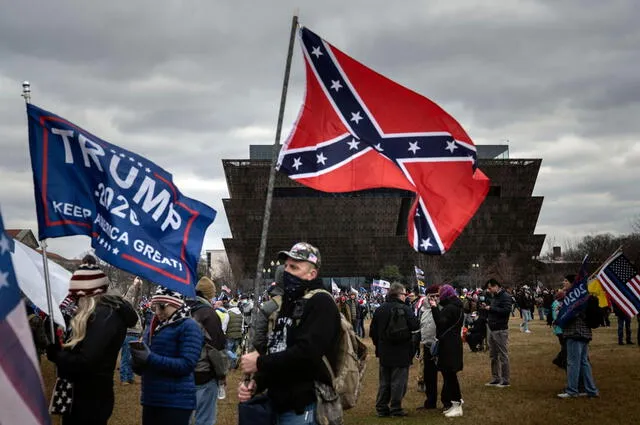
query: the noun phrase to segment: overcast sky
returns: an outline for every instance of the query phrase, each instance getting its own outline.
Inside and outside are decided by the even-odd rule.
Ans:
[[[434,100],[456,117],[477,144],[509,142],[511,158],[543,158],[542,168],[533,194],[545,197],[536,232],[548,234],[547,240],[561,245],[565,240],[602,232],[626,233],[640,210],[640,30],[640,9],[636,0],[442,1],[325,0],[299,3],[300,22],[354,58],[394,80]],[[31,81],[34,104],[64,117],[112,143],[145,156],[171,172],[183,193],[215,207],[219,214],[206,235],[204,248],[222,248],[221,238],[231,236],[221,200],[228,195],[221,159],[248,158],[249,144],[273,143],[291,19],[296,1],[119,1],[97,2],[63,0],[35,2],[0,0],[0,203],[6,227],[37,229],[24,106],[20,96],[22,80]],[[283,136],[287,135],[301,105],[305,77],[299,48],[296,44]],[[90,247],[87,238],[52,239],[49,246],[66,256],[74,256]]]

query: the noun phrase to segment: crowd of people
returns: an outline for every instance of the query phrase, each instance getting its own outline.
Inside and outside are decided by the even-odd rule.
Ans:
[[[335,386],[335,374],[340,368],[341,319],[361,338],[366,336],[365,319],[371,318],[368,334],[376,351],[379,381],[374,412],[380,417],[401,417],[409,414],[402,404],[409,387],[409,369],[416,359],[420,364],[418,390],[425,393],[425,401],[417,410],[438,409],[438,374],[443,378],[439,399],[444,417],[462,417],[464,403],[458,375],[463,369],[465,342],[471,352],[489,350],[490,379],[485,386],[500,388],[511,387],[509,355],[509,319],[518,313],[521,318],[520,331],[528,335],[535,313],[550,326],[559,343],[559,352],[552,362],[567,371],[567,383],[559,398],[599,397],[587,352],[592,338],[593,319],[583,310],[562,325],[556,323],[566,292],[570,291],[576,276],[567,275],[559,289],[523,285],[513,290],[490,278],[482,288],[457,290],[448,282],[409,292],[405,286],[394,281],[386,294],[361,291],[326,291],[319,275],[321,262],[319,249],[301,241],[279,255],[283,263],[276,271],[275,282],[268,288],[252,320],[253,302],[250,296],[233,298],[228,294],[218,294],[215,284],[205,276],[196,284],[196,297],[192,299],[160,286],[149,299],[140,297],[142,281],[136,277],[124,295],[111,294],[108,279],[89,255],[71,277],[69,295],[61,306],[67,321],[67,333],[58,333],[54,341],[48,341],[43,326],[32,326],[37,347],[56,365],[57,377],[51,412],[62,415],[63,424],[107,424],[114,407],[114,373],[119,356],[119,376],[122,386],[141,382],[142,424],[183,424],[210,425],[216,422],[218,399],[226,398],[226,376],[230,369],[238,369],[249,377],[238,384],[238,400],[246,403],[262,393],[277,424],[316,424],[318,414],[328,414],[318,388]],[[618,344],[632,344],[629,318],[614,309],[618,319]],[[598,306],[600,325],[609,326],[610,309]],[[30,319],[39,315],[30,308]]]

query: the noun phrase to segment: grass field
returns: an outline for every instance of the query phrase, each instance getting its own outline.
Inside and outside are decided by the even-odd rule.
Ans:
[[[483,385],[490,380],[488,352],[472,353],[465,346],[464,369],[459,375],[464,401],[464,417],[447,419],[439,411],[417,412],[415,408],[423,403],[424,395],[416,391],[416,365],[412,366],[409,389],[403,404],[409,413],[407,418],[376,418],[374,405],[377,389],[377,359],[370,355],[363,393],[356,407],[345,413],[345,424],[386,424],[392,422],[400,424],[449,424],[454,421],[460,424],[563,424],[597,425],[618,424],[640,424],[640,369],[637,365],[640,358],[639,346],[618,346],[615,327],[594,330],[594,339],[590,345],[590,358],[601,397],[596,399],[583,398],[562,400],[555,397],[565,386],[565,373],[550,362],[559,349],[556,338],[542,321],[536,320],[531,325],[532,334],[524,334],[518,331],[519,320],[512,318],[510,325],[511,388],[488,388]],[[139,424],[141,416],[139,401],[140,385],[122,386],[116,376],[116,404],[110,424],[119,425]],[[240,372],[235,372],[228,379],[228,397],[218,402],[218,424],[229,425],[237,423],[237,403],[235,391]],[[53,369],[47,360],[43,359],[43,373],[48,396],[53,382]]]

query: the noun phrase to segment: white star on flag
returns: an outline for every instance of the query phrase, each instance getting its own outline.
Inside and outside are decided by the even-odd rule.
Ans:
[[[352,141],[347,143],[349,146],[349,150],[358,150],[358,146],[360,142],[356,141],[356,139],[352,139]]]
[[[426,238],[428,239],[422,239],[422,243],[419,245],[425,250],[426,250],[431,246],[433,246],[434,245],[430,242],[430,238]]]
[[[323,154],[321,151],[320,154],[316,154],[317,159],[317,163],[323,163],[321,164],[326,165],[326,163],[325,163],[327,159]]]
[[[332,89],[333,89],[337,92],[343,87],[340,82],[339,80],[332,80],[331,90]]]
[[[447,141],[447,146],[445,149],[450,151],[451,154],[452,152],[453,154],[454,150],[458,148],[455,142],[456,141]]]
[[[129,159],[131,162],[135,162],[135,159],[133,157],[129,157]]]
[[[142,167],[142,163],[140,162],[137,163],[138,167]]]
[[[408,151],[410,151],[415,155],[417,151],[421,149],[418,145],[418,141],[414,142],[409,142],[410,147],[409,145]]]
[[[357,125],[359,122],[359,121],[363,119],[361,116],[359,111],[355,113],[351,113],[352,117],[350,120],[350,121],[354,121]]]
[[[110,149],[110,151],[112,154],[116,154],[116,151],[114,149]]]
[[[298,171],[299,167],[302,166],[301,157],[297,157],[299,158],[294,158],[294,162],[292,166],[292,167],[296,168],[296,171]]]
[[[112,251],[114,255],[118,255],[119,251],[120,250],[116,247],[114,247]]]
[[[125,155],[124,153],[120,153],[119,155],[122,159],[123,157],[124,159]]]
[[[145,168],[145,170],[147,173],[151,172],[150,168]]]
[[[0,238],[0,246],[1,254],[5,254],[10,248],[9,240],[8,240],[4,234],[2,234]]]
[[[382,145],[381,147],[381,143],[379,143],[373,146],[375,147],[377,151],[382,152],[383,150]]]
[[[317,57],[315,58],[320,58],[318,57],[324,54],[320,51],[320,47],[314,47],[312,50],[311,54],[315,56]]]
[[[8,272],[6,273],[0,272],[0,289],[6,286],[7,287],[9,286],[8,277],[9,273]]]

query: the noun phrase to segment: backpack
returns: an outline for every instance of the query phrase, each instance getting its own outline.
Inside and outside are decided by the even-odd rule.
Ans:
[[[598,298],[593,295],[589,295],[586,305],[585,312],[585,321],[588,327],[592,329],[595,329],[601,326],[603,318],[601,310],[599,306],[599,302]]]
[[[198,325],[203,333],[204,341],[200,356],[196,364],[194,371],[199,373],[204,372],[210,372],[217,379],[223,379],[228,373],[230,366],[230,359],[224,350],[219,350],[213,347],[211,337],[200,321],[193,319]],[[192,311],[196,311],[200,308],[205,308],[204,304],[193,308]]]
[[[360,394],[366,366],[367,348],[363,341],[356,335],[352,325],[341,313],[340,316],[340,327],[339,331],[337,359],[335,368],[332,367],[326,356],[323,356],[323,360],[332,378],[332,385],[334,389],[340,397],[342,406],[344,410],[354,407]],[[308,300],[314,295],[318,293],[325,293],[333,298],[331,294],[327,291],[322,289],[318,289],[307,292],[303,298]]]
[[[384,340],[393,343],[405,342],[409,340],[411,336],[411,332],[408,323],[405,309],[399,305],[394,305],[391,310],[390,314],[390,318],[384,332]]]

